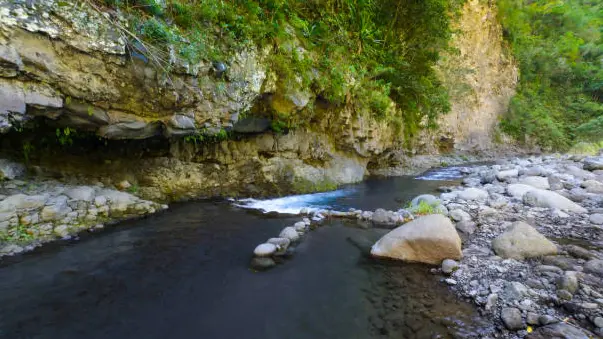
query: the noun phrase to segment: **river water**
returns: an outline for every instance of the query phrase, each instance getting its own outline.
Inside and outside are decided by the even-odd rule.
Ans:
[[[432,191],[444,184],[440,179],[457,179],[453,171],[442,177],[411,178],[372,179],[332,193],[291,197],[266,201],[244,201],[245,209],[227,201],[190,202],[171,206],[169,211],[146,219],[122,223],[97,234],[83,236],[77,241],[52,244],[20,257],[6,259],[0,263],[0,338],[201,338],[205,339],[240,338],[455,338],[480,337],[493,330],[471,304],[458,300],[441,281],[441,276],[430,274],[428,266],[376,261],[368,255],[369,247],[388,230],[362,228],[352,222],[334,220],[308,234],[291,259],[269,271],[259,273],[248,269],[253,248],[300,218],[281,214],[265,214],[249,208],[262,208],[266,211],[289,211],[300,208],[335,207],[341,209],[352,207],[366,210],[379,208],[398,209],[416,195]]]

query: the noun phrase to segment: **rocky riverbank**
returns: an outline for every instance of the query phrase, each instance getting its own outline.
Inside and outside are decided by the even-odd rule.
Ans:
[[[439,199],[449,212],[463,238],[463,257],[446,281],[452,285],[452,289],[461,296],[472,300],[494,319],[506,337],[554,338],[587,338],[586,330],[603,335],[603,260],[603,244],[601,240],[603,228],[603,157],[557,156],[545,156],[501,162],[497,165],[473,167],[467,170],[468,175],[463,181],[464,187],[445,188]]]
[[[461,186],[441,187],[440,197],[426,194],[416,197],[407,209],[366,211],[352,209],[346,212],[322,210],[312,212],[312,217],[284,229],[280,236],[288,239],[271,239],[256,248],[252,266],[263,269],[282,261],[280,257],[293,254],[290,245],[301,241],[308,230],[319,226],[331,217],[355,220],[366,227],[397,228],[386,235],[373,246],[372,256],[441,265],[439,269],[431,269],[460,297],[476,303],[483,316],[490,318],[497,328],[496,338],[586,338],[603,335],[603,243],[600,239],[603,231],[603,157],[573,156],[535,157],[500,161],[496,164],[461,168],[465,175]]]
[[[44,243],[59,239],[73,239],[80,232],[87,230],[92,231],[102,229],[105,225],[126,219],[139,217],[157,212],[168,207],[154,202],[141,199],[134,195],[99,183],[92,185],[88,185],[76,182],[68,183],[50,179],[25,177],[25,168],[20,164],[0,159],[0,171],[3,181],[0,182],[0,256],[13,255],[32,250]],[[136,188],[125,182],[119,188],[132,191]]]

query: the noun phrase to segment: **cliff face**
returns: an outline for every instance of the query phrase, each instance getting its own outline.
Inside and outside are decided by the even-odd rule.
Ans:
[[[496,127],[500,116],[507,111],[510,100],[514,94],[518,78],[518,70],[503,39],[502,28],[497,19],[497,10],[492,1],[470,0],[465,4],[462,14],[456,24],[457,33],[451,42],[458,53],[445,55],[442,59],[439,67],[442,78],[449,90],[451,98],[451,112],[442,117],[437,135],[443,143],[453,143],[453,149],[460,151],[480,151],[502,146],[495,144],[502,141],[497,134]]]
[[[146,56],[137,53],[129,44],[129,37],[118,19],[87,4],[52,0],[34,1],[0,0],[0,131],[20,130],[31,124],[57,130],[58,135],[67,128],[96,135],[106,140],[105,145],[76,156],[63,152],[39,152],[26,156],[34,165],[69,176],[75,174],[110,184],[126,179],[138,186],[145,197],[165,200],[217,195],[279,194],[327,189],[339,184],[360,181],[367,173],[367,165],[371,160],[378,168],[398,165],[388,161],[393,151],[402,149],[400,137],[392,126],[356,112],[347,105],[333,107],[311,94],[278,88],[266,61],[271,48],[236,50],[228,60],[190,65],[175,58],[166,61],[171,67],[167,73]],[[425,135],[419,149],[425,153],[456,150],[474,150],[489,146],[497,116],[505,110],[515,83],[516,70],[507,58],[493,8],[479,1],[469,1],[458,24],[460,31],[454,42],[461,53],[448,56],[441,66],[442,77],[453,93],[452,112],[441,119],[441,131]],[[302,113],[311,105],[314,111],[306,128],[293,130],[283,135],[269,131],[270,121],[260,115],[265,107]],[[35,135],[13,136],[4,142],[4,151],[19,150],[19,139],[35,141]],[[132,151],[116,150],[121,147],[131,147],[132,143],[120,144],[113,140],[140,140]],[[223,141],[222,134],[234,130],[238,137]],[[199,130],[210,142],[197,142]]]

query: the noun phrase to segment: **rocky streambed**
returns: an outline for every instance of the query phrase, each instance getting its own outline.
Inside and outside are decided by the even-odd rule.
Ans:
[[[277,263],[266,257],[286,255],[288,246],[302,240],[305,233],[329,219],[348,219],[366,227],[395,228],[372,246],[371,253],[375,257],[442,265],[439,269],[431,270],[461,298],[468,300],[478,306],[482,315],[490,319],[497,328],[495,332],[481,335],[488,337],[521,338],[587,338],[603,335],[603,240],[603,157],[561,156],[546,156],[500,161],[496,164],[470,167],[459,169],[464,175],[461,185],[441,186],[439,196],[426,194],[415,197],[407,209],[364,211],[352,208],[345,212],[322,209],[311,211],[310,216],[282,230],[279,236],[256,248],[252,267],[266,269]]]

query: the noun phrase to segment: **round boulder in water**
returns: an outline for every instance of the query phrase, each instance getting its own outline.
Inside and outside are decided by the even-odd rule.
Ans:
[[[254,254],[259,257],[268,257],[272,255],[277,251],[277,247],[275,244],[269,243],[265,243],[258,245],[254,250]]]
[[[285,227],[281,232],[279,235],[279,237],[288,239],[292,242],[298,241],[300,237],[298,233],[295,229],[294,227]]]
[[[304,232],[306,229],[306,223],[302,221],[298,222],[296,222],[293,227],[294,227],[296,231],[300,232]]]
[[[375,244],[371,247],[371,252],[372,256],[396,259],[412,262],[419,262],[437,265],[440,265],[443,260],[448,258],[459,259],[462,257],[461,246],[461,240],[454,226],[448,218],[439,214],[434,214],[419,218],[395,229],[384,236]]]

